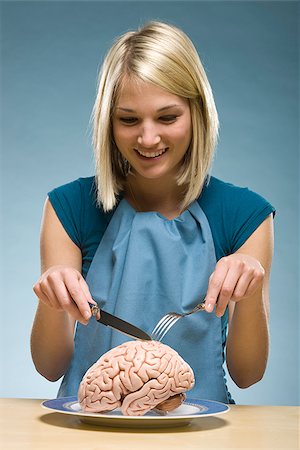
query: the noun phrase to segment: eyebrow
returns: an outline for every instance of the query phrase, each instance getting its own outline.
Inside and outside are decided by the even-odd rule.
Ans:
[[[158,109],[157,112],[161,112],[175,107],[181,107],[181,105],[175,104],[170,104]],[[136,112],[135,110],[128,108],[120,107],[118,107],[116,108],[125,112],[129,112],[132,113]]]

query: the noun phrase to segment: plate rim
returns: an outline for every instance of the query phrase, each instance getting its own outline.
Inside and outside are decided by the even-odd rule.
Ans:
[[[109,420],[139,420],[144,421],[146,420],[155,421],[163,419],[164,420],[184,420],[182,419],[190,420],[219,415],[226,413],[230,411],[230,406],[227,404],[222,402],[206,399],[198,399],[188,398],[182,403],[187,403],[193,406],[205,406],[198,402],[206,402],[208,403],[222,405],[224,409],[220,411],[214,412],[207,412],[197,414],[175,415],[165,415],[149,416],[145,415],[139,416],[111,415],[103,413],[93,413],[81,411],[74,411],[62,410],[51,407],[45,405],[46,402],[53,401],[62,401],[62,408],[64,403],[79,403],[76,396],[69,396],[65,397],[61,397],[53,399],[49,399],[45,400],[41,403],[41,407],[49,411],[75,416],[79,417],[104,419]]]

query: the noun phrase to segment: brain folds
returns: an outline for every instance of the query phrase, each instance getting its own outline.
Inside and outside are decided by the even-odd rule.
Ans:
[[[85,374],[80,385],[78,393],[78,399],[82,409],[89,412],[100,412],[109,411],[120,407],[124,415],[143,415],[150,410],[167,401],[165,410],[172,410],[172,403],[169,398],[174,397],[174,407],[178,407],[184,398],[181,394],[190,389],[194,386],[194,374],[190,367],[175,350],[166,345],[156,341],[129,341],[105,353]]]

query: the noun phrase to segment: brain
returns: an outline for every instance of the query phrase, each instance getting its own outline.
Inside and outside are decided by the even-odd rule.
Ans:
[[[82,409],[89,412],[99,412],[110,411],[119,407],[124,415],[134,416],[143,415],[151,409],[156,408],[169,411],[179,406],[185,398],[184,392],[194,387],[194,375],[192,369],[180,356],[177,352],[166,345],[156,341],[129,341],[105,353],[85,374],[80,385],[78,393],[78,399]]]

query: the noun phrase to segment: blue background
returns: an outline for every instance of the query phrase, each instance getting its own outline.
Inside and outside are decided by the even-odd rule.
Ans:
[[[29,346],[30,332],[37,301],[31,288],[39,276],[39,234],[42,209],[47,192],[54,187],[79,177],[94,174],[89,120],[96,92],[97,73],[104,54],[116,36],[151,19],[165,20],[183,28],[194,42],[201,56],[213,89],[220,117],[221,128],[213,174],[227,181],[251,188],[267,198],[277,209],[275,224],[276,245],[271,282],[271,349],[268,367],[263,381],[245,391],[230,384],[231,393],[238,403],[282,405],[299,405],[299,318],[298,251],[299,247],[298,222],[299,163],[298,148],[298,38],[297,34],[298,2],[217,2],[182,2],[178,1],[152,2],[69,2],[2,2],[2,48],[1,185],[2,197],[1,226],[1,342],[1,396],[51,398],[56,396],[58,383],[52,384],[37,374],[31,361]]]

